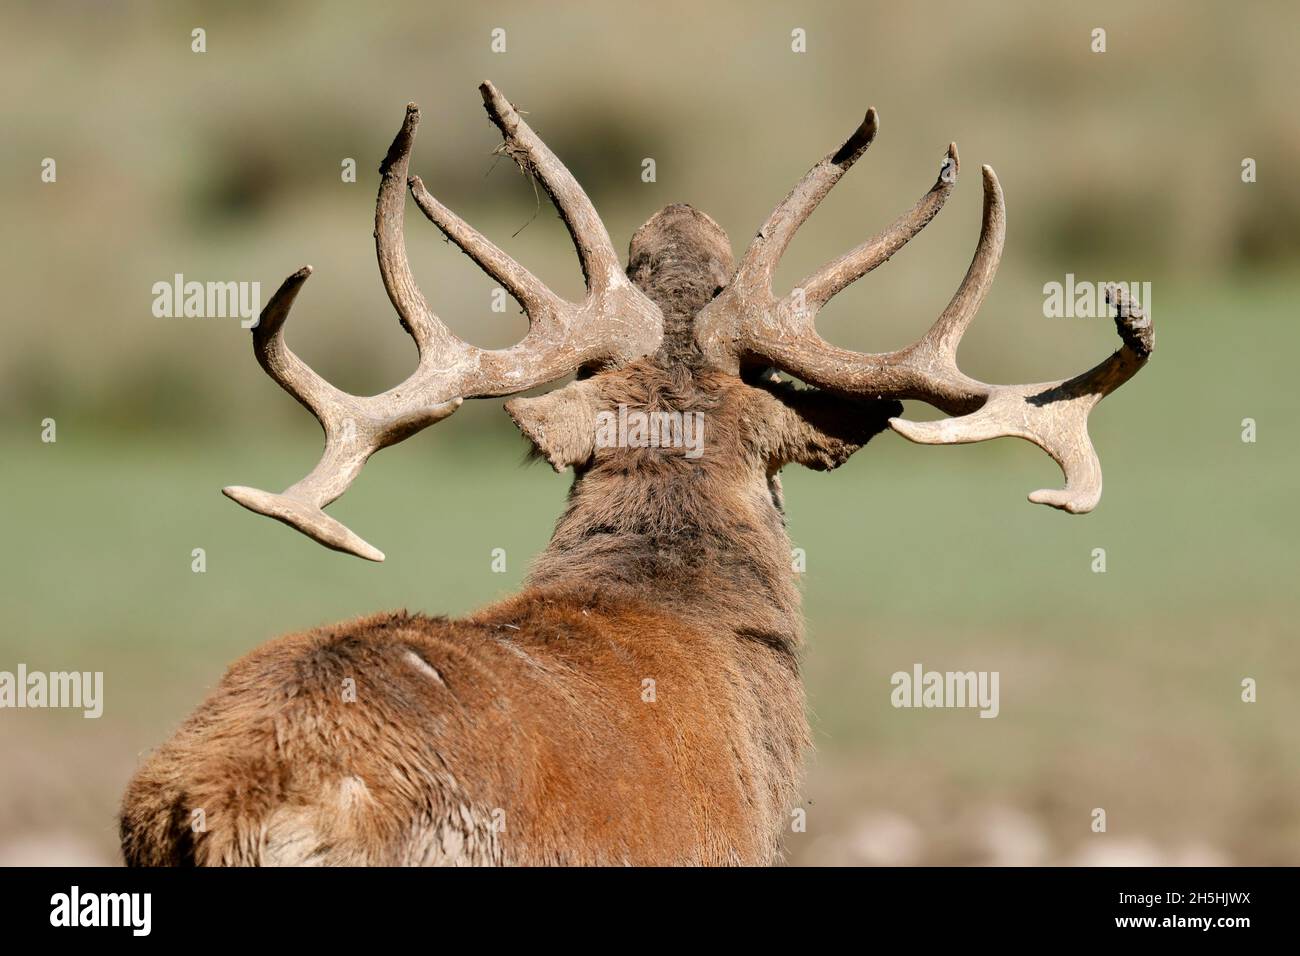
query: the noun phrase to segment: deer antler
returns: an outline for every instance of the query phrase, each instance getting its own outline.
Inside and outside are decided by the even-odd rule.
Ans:
[[[1007,436],[1022,437],[1042,447],[1061,467],[1067,481],[1063,490],[1036,490],[1029,499],[1074,513],[1086,513],[1098,504],[1103,486],[1100,465],[1087,432],[1087,415],[1101,399],[1128,380],[1145,364],[1154,346],[1153,325],[1121,288],[1109,286],[1106,293],[1123,345],[1092,370],[1065,381],[1026,385],[988,385],[963,374],[956,365],[956,350],[996,274],[1005,236],[1005,208],[1000,186],[991,167],[983,166],[984,198],[982,230],[972,263],[947,308],[919,342],[895,352],[865,355],[827,344],[814,330],[815,315],[831,297],[887,260],[935,216],[955,184],[959,163],[955,145],[950,145],[936,185],[911,209],[881,233],[807,278],[779,301],[771,290],[772,275],[790,239],[833,186],[870,145],[879,124],[873,109],[846,144],[813,167],[771,214],[739,264],[731,283],[702,311],[695,328],[701,350],[718,366],[737,373],[742,366],[776,366],[815,386],[851,396],[922,400],[958,418],[921,423],[895,418],[890,427],[912,441],[929,444],[967,443]]]
[[[312,270],[309,265],[290,276],[271,299],[253,330],[254,353],[266,373],[317,417],[325,433],[325,453],[310,474],[278,495],[237,485],[222,492],[245,507],[288,524],[328,547],[380,562],[385,555],[321,510],[344,493],[371,455],[451,415],[465,398],[508,395],[549,382],[589,365],[618,365],[655,351],[663,336],[661,311],[626,278],[605,227],[579,184],[490,82],[480,86],[488,115],[503,133],[505,150],[548,191],[572,237],[583,269],[588,294],[580,304],[564,301],[521,265],[428,194],[417,176],[408,182],[418,205],[435,224],[518,301],[528,315],[529,331],[521,342],[508,349],[482,350],[459,339],[431,312],[411,274],[402,231],[408,163],[419,118],[419,107],[409,103],[404,122],[382,164],[374,231],[381,278],[403,326],[415,341],[419,356],[417,368],[403,383],[377,396],[360,397],[342,391],[325,381],[290,350],[283,340],[283,327],[293,301]]]

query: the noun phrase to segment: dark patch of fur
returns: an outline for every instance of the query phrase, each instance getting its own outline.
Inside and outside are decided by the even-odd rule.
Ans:
[[[665,335],[658,357],[664,366],[699,367],[700,356],[694,340],[694,319],[699,310],[729,281],[734,264],[729,237],[713,219],[686,204],[674,204],[664,208],[636,231],[629,247],[628,277],[659,306],[664,315]]]

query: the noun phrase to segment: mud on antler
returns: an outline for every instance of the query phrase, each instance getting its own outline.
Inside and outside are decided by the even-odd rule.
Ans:
[[[312,269],[308,265],[288,278],[272,298],[253,331],[254,351],[265,372],[317,417],[325,433],[325,453],[310,474],[279,494],[241,486],[226,487],[222,492],[245,507],[284,522],[330,548],[380,562],[385,555],[322,510],[346,491],[370,456],[449,416],[465,398],[510,395],[558,379],[583,367],[621,364],[654,351],[662,338],[663,320],[659,309],[626,278],[606,228],[578,182],[490,82],[480,86],[488,116],[503,134],[505,150],[546,189],[573,239],[586,281],[586,297],[576,304],[560,298],[529,271],[431,196],[418,177],[407,178],[409,159],[419,119],[419,107],[409,103],[403,124],[382,164],[374,231],[380,272],[391,302],[419,351],[418,367],[403,383],[379,395],[362,397],[343,392],[323,379],[292,352],[284,342],[283,329],[289,310]],[[424,214],[518,301],[528,316],[529,330],[523,341],[508,349],[483,350],[456,338],[429,308],[410,271],[403,234],[405,195],[408,185]]]
[[[1062,467],[1066,488],[1035,490],[1029,500],[1076,513],[1086,513],[1097,505],[1102,491],[1101,468],[1087,431],[1087,415],[1101,399],[1132,377],[1146,362],[1155,344],[1152,323],[1120,287],[1110,286],[1106,294],[1123,345],[1092,370],[1064,381],[1024,385],[988,385],[963,374],[955,363],[960,340],[981,305],[996,273],[1005,238],[1005,208],[1001,188],[991,167],[983,166],[984,199],[982,228],[973,261],[946,309],[920,341],[898,351],[878,354],[857,353],[828,344],[814,329],[816,313],[836,294],[890,258],[939,212],[956,182],[959,160],[955,144],[950,145],[936,184],[912,208],[879,234],[802,280],[789,295],[777,300],[771,285],[776,265],[799,227],[873,141],[878,128],[878,114],[872,110],[844,145],[813,167],[776,208],[757,233],[728,286],[702,312],[696,324],[697,341],[704,354],[721,367],[737,373],[744,366],[775,366],[810,384],[848,396],[922,400],[956,417],[933,422],[890,419],[891,428],[912,441],[927,444],[967,443],[1008,436],[1022,437],[1040,446]]]

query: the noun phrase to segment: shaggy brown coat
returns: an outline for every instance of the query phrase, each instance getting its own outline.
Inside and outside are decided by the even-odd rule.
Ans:
[[[506,407],[542,458],[576,471],[568,506],[520,594],[460,621],[396,611],[280,638],[235,662],[210,698],[141,766],[124,797],[120,831],[126,862],[140,865],[373,864],[765,864],[774,859],[797,798],[808,734],[799,669],[802,623],[777,474],[790,461],[825,470],[841,464],[900,410],[895,402],[858,403],[776,382],[757,369],[733,376],[707,367],[694,344],[693,319],[731,275],[730,241],[712,220],[688,206],[669,206],[636,232],[627,274],[665,313],[666,336],[659,354],[624,368],[598,371],[546,396],[511,400]],[[593,415],[621,404],[635,409],[704,413],[704,454],[692,459],[679,448],[596,448]]]

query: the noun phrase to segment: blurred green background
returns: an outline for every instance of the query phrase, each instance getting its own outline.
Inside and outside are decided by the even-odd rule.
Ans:
[[[1150,367],[1092,415],[1107,491],[1097,512],[1076,518],[1026,503],[1024,494],[1059,480],[1051,460],[1024,442],[927,449],[886,434],[836,474],[785,473],[791,536],[806,551],[807,685],[817,744],[805,789],[808,829],[787,839],[791,863],[1300,863],[1300,654],[1296,650],[1296,303],[1300,288],[1300,139],[1295,54],[1300,8],[1288,3],[534,4],[167,4],[46,2],[7,5],[0,17],[5,318],[0,370],[1,669],[104,670],[105,716],[53,711],[0,711],[0,862],[116,862],[115,804],[141,752],[163,741],[234,658],[278,633],[392,606],[460,614],[513,590],[546,540],[570,479],[521,464],[524,446],[496,401],[472,402],[442,425],[376,458],[333,512],[389,556],[380,566],[335,554],[222,498],[226,483],[282,489],[317,461],[318,426],[259,370],[237,319],[155,319],[151,285],[172,279],[261,282],[264,300],[300,264],[316,266],[288,328],[295,350],[341,388],[370,393],[400,381],[415,361],[378,280],[371,237],[376,167],[412,99],[425,111],[412,165],[435,194],[564,294],[577,295],[581,278],[561,222],[496,148],[475,84],[491,77],[584,184],[621,249],[636,226],[669,201],[697,204],[729,230],[738,253],[774,203],[875,104],[883,118],[877,144],[798,235],[777,277],[785,286],[884,226],[929,187],[949,139],[959,142],[965,173],[945,212],[888,265],[834,300],[819,325],[831,342],[873,352],[913,341],[942,309],[962,276],[979,230],[979,163],[996,167],[1007,196],[1010,228],[1001,273],[961,352],[964,370],[987,381],[1044,381],[1088,368],[1116,345],[1109,321],[1042,318],[1043,283],[1065,279],[1150,281],[1159,345]],[[492,284],[410,207],[406,223],[411,262],[432,306],[460,335],[493,347],[517,340],[524,318],[490,311]],[[892,709],[888,676],[917,662],[938,670],[1000,670],[1002,715]],[[1108,833],[1090,833],[1092,808],[1108,810]],[[506,548],[509,573],[491,573],[491,549]],[[1259,681],[1258,703],[1240,702],[1244,677]],[[1258,161],[1258,183],[1241,182],[1242,158]],[[57,443],[41,443],[41,419],[57,420]],[[1090,52],[1093,28],[1107,30],[1107,53]],[[43,158],[57,160],[57,183],[40,182]],[[190,52],[193,28],[206,29],[207,53]],[[341,182],[343,159],[357,160],[358,183]],[[1241,441],[1242,419],[1258,421],[1258,442]],[[1093,548],[1106,549],[1107,573],[1091,572]],[[191,549],[202,547],[208,571],[191,573]],[[641,182],[642,159],[656,160],[657,182]],[[807,53],[791,52],[793,29],[806,30]],[[506,30],[506,53],[489,49],[495,27]]]

